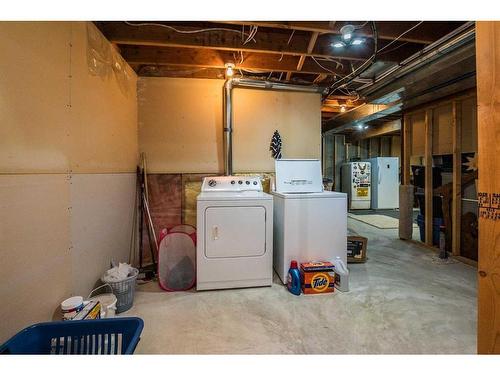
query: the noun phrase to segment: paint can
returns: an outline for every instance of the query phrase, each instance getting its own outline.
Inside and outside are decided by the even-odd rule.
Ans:
[[[65,320],[70,320],[72,319],[83,309],[84,305],[83,297],[79,296],[74,296],[65,300],[61,303],[61,307],[62,319]]]

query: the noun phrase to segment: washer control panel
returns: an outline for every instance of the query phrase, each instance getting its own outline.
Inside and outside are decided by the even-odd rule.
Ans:
[[[260,177],[242,176],[215,176],[211,177],[206,177],[204,178],[201,191],[203,192],[207,192],[214,191],[212,192],[231,191],[235,192],[250,191],[263,191]]]

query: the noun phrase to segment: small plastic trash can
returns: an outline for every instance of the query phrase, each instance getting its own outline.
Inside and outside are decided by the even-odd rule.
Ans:
[[[127,278],[121,281],[114,282],[107,280],[105,282],[104,277],[100,279],[104,283],[109,284],[113,291],[113,294],[117,297],[116,312],[118,314],[126,311],[130,309],[133,305],[134,298],[136,285],[136,280],[139,273],[138,269],[132,267],[132,270]]]

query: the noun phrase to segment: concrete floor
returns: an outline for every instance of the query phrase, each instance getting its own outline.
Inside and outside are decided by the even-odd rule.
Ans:
[[[476,353],[476,269],[461,263],[442,265],[433,262],[435,253],[415,244],[397,240],[397,230],[382,230],[349,218],[349,231],[368,237],[368,261],[364,264],[349,264],[351,292],[299,297],[289,294],[276,277],[273,287],[218,291],[166,293],[160,290],[154,282],[138,287],[134,307],[123,315],[138,316],[144,319],[145,327],[136,353],[191,354],[277,354],[281,353],[308,354],[324,354],[441,353]]]

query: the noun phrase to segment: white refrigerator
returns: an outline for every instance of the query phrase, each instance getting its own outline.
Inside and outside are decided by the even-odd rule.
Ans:
[[[371,163],[371,172],[372,176],[371,181],[371,209],[394,209],[399,208],[399,157],[377,157],[366,160]]]
[[[343,164],[341,169],[342,191],[348,195],[348,208],[352,210],[357,209],[371,209],[371,165],[369,162],[361,161],[359,162],[350,162]]]

